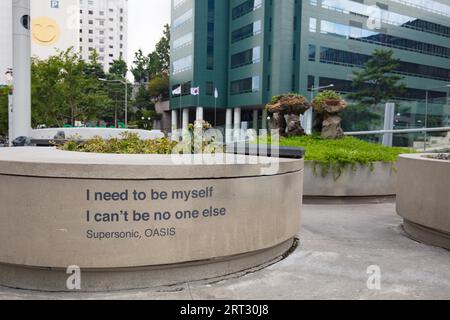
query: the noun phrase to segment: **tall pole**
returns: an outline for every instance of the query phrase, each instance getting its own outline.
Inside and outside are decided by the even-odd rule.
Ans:
[[[9,139],[14,139],[20,136],[29,136],[31,133],[31,52],[30,29],[30,0],[13,0],[12,5],[13,29],[13,54],[14,86],[13,103],[14,109],[12,123],[14,136]]]
[[[429,91],[427,88],[426,93],[426,98],[425,113],[425,117],[424,128],[427,129],[428,127],[428,111]],[[427,143],[428,135],[426,131],[424,133],[424,149],[425,153],[427,149]]]
[[[13,116],[13,92],[11,88],[8,93],[8,135],[9,147],[11,147],[14,139],[14,135]]]
[[[125,128],[128,128],[128,84],[126,80],[125,81]]]

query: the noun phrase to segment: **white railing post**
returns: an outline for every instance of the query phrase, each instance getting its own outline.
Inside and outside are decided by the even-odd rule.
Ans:
[[[394,129],[395,113],[395,103],[386,103],[385,107],[384,128],[385,131],[391,131]],[[385,146],[392,147],[393,145],[393,134],[394,133],[390,132],[388,133],[384,133],[383,138],[383,145]]]

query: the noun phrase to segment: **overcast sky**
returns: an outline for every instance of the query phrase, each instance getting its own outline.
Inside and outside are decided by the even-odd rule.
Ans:
[[[131,65],[134,58],[134,53],[141,48],[146,55],[152,51],[153,51],[156,44],[162,36],[163,26],[166,24],[170,23],[170,18],[171,0],[129,0],[129,20],[128,43],[128,60]]]

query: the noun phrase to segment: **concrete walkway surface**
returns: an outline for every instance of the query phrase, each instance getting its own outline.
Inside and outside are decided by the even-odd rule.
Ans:
[[[261,270],[239,275],[208,284],[202,283],[192,283],[169,288],[105,293],[49,293],[18,290],[0,287],[0,299],[186,299],[296,299],[450,299],[450,251],[418,243],[406,237],[401,226],[403,220],[395,214],[395,203],[389,201],[382,203],[341,203],[319,202],[322,204],[308,204],[304,205],[303,228],[299,235],[300,245],[294,253],[284,260]],[[379,270],[381,273],[380,281],[381,289],[368,289],[367,283],[371,275],[368,271]],[[369,281],[372,285],[378,282]]]

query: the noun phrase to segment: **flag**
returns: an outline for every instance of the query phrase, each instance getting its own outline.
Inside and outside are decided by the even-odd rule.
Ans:
[[[182,91],[182,87],[180,86],[178,87],[172,91],[172,94],[175,95],[181,95]]]
[[[219,98],[219,93],[217,88],[215,88],[214,96],[216,100],[217,99]]]
[[[200,95],[200,87],[193,87],[195,88],[191,88],[191,95],[196,96]]]

